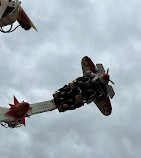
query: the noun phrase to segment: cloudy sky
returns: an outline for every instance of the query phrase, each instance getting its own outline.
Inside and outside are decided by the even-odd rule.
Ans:
[[[82,57],[87,55],[96,63],[103,63],[105,69],[110,68],[111,79],[115,82],[114,89],[116,93],[115,97],[111,100],[113,110],[111,115],[107,117],[101,114],[94,104],[87,105],[74,111],[69,111],[61,114],[57,110],[50,112],[33,116],[26,119],[26,127],[14,129],[6,129],[0,126],[0,157],[5,158],[14,157],[47,158],[102,158],[131,158],[140,157],[141,151],[141,94],[140,90],[141,86],[140,74],[141,64],[141,16],[141,0],[107,0],[48,0],[44,1],[38,0],[22,0],[22,6],[38,29],[38,33],[32,29],[26,32],[21,28],[10,34],[0,34],[0,94],[1,106],[9,107],[8,103],[13,103],[13,93],[19,101],[26,101],[30,103],[34,103],[51,99],[54,92],[77,77],[82,75],[81,65],[80,65]]]

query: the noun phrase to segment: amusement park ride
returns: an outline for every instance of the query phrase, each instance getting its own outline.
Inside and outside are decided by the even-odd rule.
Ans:
[[[94,102],[99,109],[103,115],[107,116],[111,114],[112,110],[110,99],[111,98],[112,99],[113,98],[115,94],[113,89],[111,85],[109,85],[109,80],[112,84],[113,83],[110,79],[110,77],[108,73],[109,69],[108,68],[106,74],[102,64],[98,64],[94,65],[90,58],[86,56],[82,59],[81,63],[82,67],[83,75],[82,77],[79,77],[71,83],[70,83],[62,88],[61,88],[53,94],[53,98],[52,100],[31,104],[24,102],[19,103],[15,96],[14,97],[14,106],[13,104],[9,104],[11,108],[0,107],[0,121],[2,126],[13,128],[18,127],[25,125],[25,117],[28,117],[36,114],[54,110],[58,108],[59,112],[64,112],[68,110],[74,110],[79,107],[84,106],[84,103],[90,104],[88,103]]]
[[[20,26],[26,30],[28,30],[32,27],[37,31],[36,27],[34,25],[26,14],[22,7],[21,6],[21,2],[18,0],[0,0],[0,31],[4,33],[8,33],[12,32],[18,28]],[[13,25],[16,21],[16,19],[19,24],[20,25],[16,26],[13,30]],[[2,28],[10,25],[10,29],[6,31]]]

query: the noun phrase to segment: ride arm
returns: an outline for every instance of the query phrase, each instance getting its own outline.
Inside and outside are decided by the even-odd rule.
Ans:
[[[51,100],[42,102],[31,104],[30,103],[30,107],[33,108],[26,113],[30,116],[33,115],[35,115],[36,114],[45,112],[55,110],[56,108],[56,106],[53,99]]]
[[[6,113],[10,110],[8,108],[0,107],[0,122],[13,121],[14,119],[14,118],[8,115],[5,115],[5,113]]]

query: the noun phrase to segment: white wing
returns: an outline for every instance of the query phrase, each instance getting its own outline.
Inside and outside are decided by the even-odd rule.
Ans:
[[[95,66],[91,59],[88,57],[86,56],[82,58],[81,63],[83,74],[84,75],[87,73],[85,72],[89,72],[87,71],[95,73],[96,71]]]
[[[99,109],[103,115],[107,116],[111,114],[112,110],[111,103],[109,97],[105,96],[102,97],[94,100],[94,102]]]

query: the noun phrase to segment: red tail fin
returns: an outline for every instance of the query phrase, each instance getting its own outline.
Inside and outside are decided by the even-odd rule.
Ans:
[[[14,105],[20,104],[19,103],[15,96],[14,97]]]

